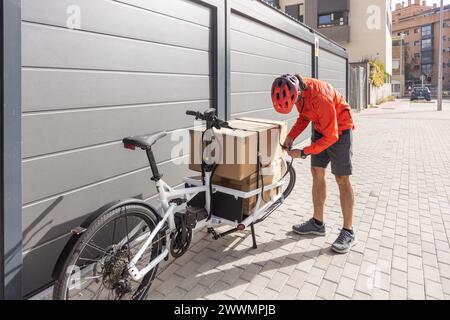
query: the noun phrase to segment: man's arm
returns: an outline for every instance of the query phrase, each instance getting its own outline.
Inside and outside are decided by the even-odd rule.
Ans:
[[[323,137],[315,142],[310,146],[305,148],[304,151],[307,154],[311,154],[315,155],[320,153],[335,143],[339,140],[338,125],[337,117],[335,108],[331,99],[324,99],[318,107],[317,112],[320,124],[324,129],[322,133]]]
[[[306,129],[310,122],[311,121],[304,119],[300,114],[298,118],[298,119],[289,133],[288,136],[293,141]]]

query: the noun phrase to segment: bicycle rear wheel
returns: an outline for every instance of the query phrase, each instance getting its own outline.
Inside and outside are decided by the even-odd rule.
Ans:
[[[296,183],[296,174],[295,170],[291,164],[288,168],[288,171],[285,178],[286,180],[286,182],[284,186],[283,187],[283,198],[285,199],[290,195],[294,188]]]
[[[127,270],[127,265],[139,250],[155,227],[158,221],[154,213],[145,206],[137,205],[123,205],[97,218],[79,238],[72,251],[65,263],[60,276],[54,286],[53,298],[67,300],[100,300],[121,299],[140,300],[145,299],[157,271],[158,265],[138,281],[132,279]],[[146,250],[136,265],[140,270],[144,267],[161,252],[161,237],[158,233],[153,242]]]

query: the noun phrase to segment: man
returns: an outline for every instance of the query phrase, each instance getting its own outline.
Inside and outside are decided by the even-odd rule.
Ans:
[[[275,110],[283,114],[289,114],[295,104],[299,113],[298,119],[284,142],[284,146],[291,157],[305,159],[311,155],[311,169],[313,180],[312,196],[314,207],[314,217],[302,224],[293,226],[294,232],[301,235],[315,235],[322,236],[326,235],[326,227],[324,221],[324,206],[327,192],[326,173],[327,166],[331,161],[331,170],[334,175],[340,191],[340,200],[343,217],[343,227],[338,237],[331,247],[336,253],[348,253],[356,241],[352,219],[353,215],[354,195],[350,177],[352,173],[352,131],[354,127],[350,107],[341,94],[328,83],[309,78],[303,78],[298,75],[284,75],[275,80],[272,87],[272,99]],[[315,127],[312,137],[312,144],[302,150],[291,150],[294,141],[308,126],[311,121]]]

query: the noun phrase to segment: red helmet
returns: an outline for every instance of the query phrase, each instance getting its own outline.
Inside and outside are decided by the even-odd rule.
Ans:
[[[297,77],[287,74],[275,79],[272,86],[272,97],[273,105],[275,109],[278,113],[287,114],[291,112],[293,107],[297,101],[299,96],[299,81]]]

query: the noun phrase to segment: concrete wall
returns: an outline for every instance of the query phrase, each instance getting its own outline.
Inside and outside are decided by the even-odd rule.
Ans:
[[[349,62],[360,62],[365,59],[378,59],[384,64],[388,73],[392,75],[392,42],[391,31],[388,26],[392,20],[390,5],[391,0],[342,0],[338,1],[330,0],[281,0],[280,3],[281,10],[284,11],[286,6],[301,3],[305,3],[305,24],[315,29],[318,27],[318,14],[324,13],[328,13],[341,8],[349,8],[349,25],[317,29],[318,31],[337,42],[348,50],[349,58]]]
[[[380,87],[376,87],[372,85],[369,86],[370,90],[369,90],[370,95],[368,96],[370,97],[369,101],[370,105],[377,105],[379,102],[388,97],[391,96],[392,92],[392,86],[389,82]]]
[[[392,75],[392,38],[389,30],[387,26],[390,18],[390,11],[389,0],[350,0],[350,43],[341,43],[347,50],[349,54],[349,62],[359,62],[365,59],[378,59],[384,64],[388,73]]]

